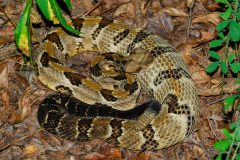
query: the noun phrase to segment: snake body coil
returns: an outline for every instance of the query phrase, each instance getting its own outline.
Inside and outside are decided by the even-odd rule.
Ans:
[[[175,49],[158,36],[151,34],[143,29],[133,28],[120,22],[115,22],[104,20],[100,18],[85,17],[72,20],[72,25],[82,33],[80,37],[75,37],[65,32],[60,28],[54,30],[47,34],[37,52],[35,59],[38,65],[39,79],[42,83],[51,89],[65,94],[58,94],[47,97],[41,104],[38,111],[38,120],[41,126],[51,133],[65,139],[76,141],[86,141],[94,139],[101,139],[124,148],[135,150],[155,150],[167,147],[177,143],[181,141],[192,132],[197,116],[197,99],[195,87],[185,63]],[[91,62],[90,69],[91,78],[80,73],[75,69],[68,67],[66,64],[67,59],[81,53],[83,51],[95,51],[100,54]],[[140,91],[141,90],[153,99],[140,105],[136,105]]]

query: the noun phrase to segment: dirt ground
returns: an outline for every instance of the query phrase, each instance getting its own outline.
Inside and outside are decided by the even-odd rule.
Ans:
[[[236,92],[235,80],[230,76],[221,81],[221,75],[219,71],[210,76],[204,71],[210,62],[208,54],[209,47],[209,43],[217,34],[215,30],[216,26],[221,20],[217,12],[221,10],[221,6],[212,0],[196,0],[192,9],[188,7],[187,1],[177,0],[103,0],[100,2],[92,0],[72,0],[73,9],[70,15],[74,18],[86,14],[119,20],[136,27],[143,27],[152,33],[157,34],[166,39],[177,49],[182,56],[189,67],[193,79],[197,87],[199,102],[199,115],[197,125],[194,133],[183,142],[168,148],[153,152],[148,151],[141,153],[121,149],[99,140],[81,143],[71,142],[57,138],[42,130],[37,121],[36,115],[39,103],[52,91],[41,85],[31,67],[23,67],[24,61],[19,50],[15,46],[13,34],[15,28],[24,8],[24,1],[4,0],[0,0],[0,159],[8,160],[12,159],[16,160],[21,159],[37,159],[41,160],[50,159],[64,159],[75,160],[73,159],[100,160],[109,159],[116,160],[126,159],[153,160],[157,159],[170,160],[198,160],[213,159],[217,153],[213,148],[214,142],[223,138],[221,129],[227,127],[229,120],[236,118],[236,115],[227,114],[223,112],[222,108],[224,98],[230,94]],[[33,26],[32,34],[33,48],[35,43],[41,40],[50,28],[43,21],[42,23]],[[39,17],[34,15],[31,17],[33,22]],[[221,87],[223,82],[225,87]]]

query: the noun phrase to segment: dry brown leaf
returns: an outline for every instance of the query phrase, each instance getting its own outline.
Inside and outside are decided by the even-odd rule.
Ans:
[[[203,86],[198,88],[198,95],[205,96],[214,96],[222,94],[222,87],[218,85],[215,85],[209,88],[207,86]],[[223,89],[223,93],[232,94],[232,93],[236,93],[237,90],[240,86],[240,85],[236,85],[235,83],[235,79],[233,78],[234,79],[229,79],[227,82],[227,84],[224,84]]]
[[[0,74],[0,99],[2,107],[0,107],[0,121],[5,122],[7,118],[9,113],[10,113],[9,110],[10,106],[9,101],[10,103],[8,88],[8,68],[7,66],[9,65],[6,65]]]
[[[168,8],[163,8],[162,11],[161,9],[159,13],[164,13],[164,12],[169,14],[171,16],[184,17],[188,17],[188,14],[183,11],[180,10],[172,7],[166,7]]]
[[[7,89],[8,87],[8,64],[7,63],[3,63],[7,65],[5,66],[0,74],[0,88],[4,88]]]
[[[137,27],[141,27],[145,24],[145,20],[143,14],[141,13],[143,13],[141,9],[141,1],[137,0],[132,0],[132,2],[134,6],[134,12],[136,25]]]
[[[216,79],[212,79],[210,82],[215,85],[217,84],[218,86],[221,82],[220,81]]]
[[[128,16],[133,17],[134,17],[134,7],[132,3],[128,3],[124,4],[117,8],[115,12],[114,13],[114,17],[117,17],[122,15],[123,14],[129,13],[128,14]]]
[[[85,156],[84,159],[89,160],[95,160],[104,159],[107,157],[102,154],[96,152],[92,152],[94,153],[91,153]]]
[[[14,27],[10,26],[11,27],[4,27],[0,29],[0,46],[4,45],[2,44],[6,44],[12,42],[13,42],[14,38],[13,33]]]
[[[60,151],[47,150],[45,153],[48,158],[48,159],[61,160],[65,159],[66,157],[65,153],[63,152],[65,151],[59,150]]]
[[[171,17],[166,13],[161,13],[163,14],[159,14],[153,17],[154,18],[150,18],[149,17],[148,22],[146,27],[149,32],[150,30],[150,32],[161,36],[162,38],[167,39],[172,31],[173,31],[173,24],[172,17]]]
[[[113,159],[119,159],[123,156],[122,155],[120,150],[116,148],[112,148],[110,151],[110,157]]]
[[[212,12],[212,13],[204,15],[200,15],[193,19],[192,22],[193,23],[208,23],[210,22],[214,24],[215,25],[217,25],[221,20],[218,12]]]
[[[26,157],[36,154],[38,151],[39,150],[37,146],[33,144],[28,144],[28,146],[27,144],[23,150],[23,154],[25,158]]]
[[[113,9],[114,7],[118,7],[127,3],[130,3],[132,1],[130,0],[103,0],[104,6],[104,8],[108,10],[109,9]]]
[[[144,153],[139,153],[141,154],[137,155],[136,159],[139,160],[150,160],[151,156],[149,153],[143,152]]]
[[[84,5],[88,11],[90,11],[95,7],[92,2],[93,1],[85,0],[83,1]],[[100,8],[95,8],[97,9],[94,9],[91,13],[95,15],[99,15],[101,11]]]
[[[183,49],[185,50],[181,51],[182,52],[181,56],[182,56],[186,64],[190,65],[189,66],[194,64],[195,62],[196,61],[192,58],[191,54],[192,56],[191,52],[193,51],[193,45],[189,44],[185,44]]]
[[[199,70],[199,71],[194,73],[191,75],[193,79],[196,84],[204,84],[205,82],[205,84],[209,82],[210,78],[206,73],[206,71],[204,70]]]
[[[187,6],[188,8],[192,8],[193,4],[195,1],[196,0],[187,0]]]
[[[14,111],[11,115],[8,121],[10,124],[14,124],[22,122],[23,120],[31,114],[31,108],[30,104],[29,99],[32,93],[31,89],[29,88],[27,88],[24,94],[25,95],[23,95],[19,98],[18,105],[18,110]]]

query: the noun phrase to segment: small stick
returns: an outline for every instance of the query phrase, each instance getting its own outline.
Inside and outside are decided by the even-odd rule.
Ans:
[[[15,29],[16,27],[16,26],[12,20],[10,18],[0,6],[0,11],[5,15],[8,20],[13,26]]]
[[[192,12],[194,4],[195,4],[195,0],[193,0],[190,6],[189,7],[189,18],[188,22],[187,35],[187,39],[189,39],[190,31],[192,19]]]
[[[100,0],[93,8],[83,15],[83,17],[87,16],[89,14],[93,11],[100,6],[101,2]]]
[[[14,140],[7,144],[1,147],[0,148],[0,152],[6,149],[11,146],[15,143],[19,142],[25,139],[26,138],[27,138],[33,135],[37,132],[39,132],[43,130],[44,129],[39,129],[39,130],[29,134],[25,136],[18,139]]]

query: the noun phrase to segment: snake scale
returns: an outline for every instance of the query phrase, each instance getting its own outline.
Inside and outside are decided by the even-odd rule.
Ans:
[[[168,147],[182,141],[188,135],[192,133],[196,120],[198,112],[198,106],[195,85],[184,62],[175,49],[164,40],[158,36],[152,34],[141,28],[134,28],[118,21],[107,20],[97,17],[74,18],[70,23],[74,27],[82,33],[80,38],[65,32],[62,28],[56,28],[46,35],[42,41],[39,48],[34,58],[38,66],[38,79],[47,87],[60,93],[48,96],[41,102],[37,116],[40,125],[49,132],[59,137],[73,141],[87,141],[95,139],[101,139],[114,144],[120,147],[135,150],[156,150]],[[84,51],[94,51],[99,53],[91,61],[89,69],[90,74],[87,76],[75,69],[66,65],[67,60],[76,55],[80,55]],[[144,103],[137,104],[141,92],[149,96],[152,99]]]

